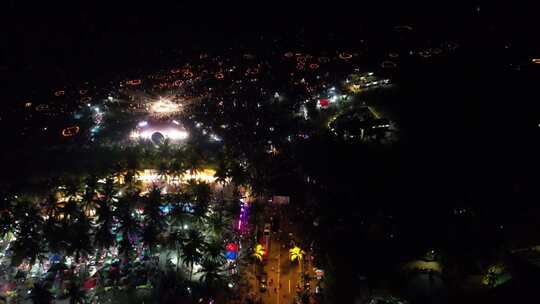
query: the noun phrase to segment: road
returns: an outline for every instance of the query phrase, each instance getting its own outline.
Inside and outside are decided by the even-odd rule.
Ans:
[[[277,232],[271,235],[271,242],[268,258],[263,268],[267,274],[268,288],[266,292],[260,292],[259,287],[259,281],[252,276],[250,280],[251,290],[255,290],[256,294],[256,298],[260,298],[264,304],[268,304],[293,303],[296,295],[297,285],[300,285],[301,279],[301,265],[297,262],[290,262],[289,257],[288,231],[286,225],[280,224],[282,232],[280,236]]]
[[[288,246],[282,247],[282,242],[277,239],[277,235],[275,235],[271,243],[271,247],[268,260],[264,270],[268,273],[269,288],[265,298],[263,296],[263,303],[273,304],[288,303],[292,303],[296,294],[296,287],[300,280],[300,267],[298,263],[290,263],[288,255]],[[274,282],[271,285],[270,282]]]
[[[300,280],[300,267],[298,263],[290,263],[288,255],[288,247],[282,248],[282,242],[277,239],[277,234],[272,236],[271,245],[268,259],[264,266],[264,270],[267,274],[268,288],[265,292],[260,292],[259,287],[259,281],[254,276],[250,276],[249,281],[251,285],[251,290],[255,291],[256,297],[261,299],[263,304],[268,304],[293,303],[296,293],[296,287]]]

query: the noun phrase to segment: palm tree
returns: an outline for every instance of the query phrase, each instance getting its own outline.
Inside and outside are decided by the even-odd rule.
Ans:
[[[69,303],[72,304],[84,304],[88,302],[87,294],[83,287],[81,286],[80,282],[77,282],[80,280],[73,280],[67,289],[67,297],[69,297]]]
[[[94,245],[100,250],[107,249],[114,245],[115,238],[112,233],[113,215],[109,202],[113,201],[107,201],[105,196],[105,199],[97,201],[96,212],[96,226],[94,238]],[[102,254],[98,254],[99,257]]]
[[[50,304],[52,303],[54,299],[53,295],[49,290],[47,287],[45,282],[36,282],[32,288],[31,289],[28,298],[32,303],[37,304]]]
[[[137,235],[139,231],[139,227],[137,222],[132,214],[133,210],[133,206],[137,198],[138,194],[127,194],[119,199],[115,210],[115,216],[119,223],[118,232],[120,232],[122,236],[122,239],[120,243],[120,247],[119,251],[123,253],[125,259],[127,260],[132,249],[132,245],[129,239],[129,235]]]
[[[108,176],[105,181],[105,183],[103,186],[101,194],[104,196],[105,201],[110,202],[111,202],[114,197],[115,199],[116,191],[116,185],[114,179],[114,177],[110,176]]]
[[[205,255],[207,260],[213,261],[217,263],[222,264],[225,262],[224,247],[225,247],[224,243],[221,238],[217,237],[218,238],[214,238],[205,245],[204,250],[205,248],[204,253]]]
[[[254,249],[253,256],[258,260],[259,260],[261,263],[265,254],[265,250],[263,246],[261,244],[257,244],[255,248]]]
[[[77,196],[79,194],[81,186],[81,181],[75,178],[70,178],[64,181],[65,188],[64,192],[65,196],[69,198],[73,198]]]
[[[198,182],[191,179],[188,183],[186,191],[188,193],[192,196],[195,202],[194,211],[194,216],[196,216],[198,220],[202,220],[206,215],[211,200],[211,196],[212,192],[209,184],[202,182]]]
[[[202,163],[201,154],[202,154],[197,147],[190,145],[183,151],[185,156],[186,164],[186,168],[192,173],[196,173],[201,167]]]
[[[302,249],[296,246],[289,250],[289,254],[290,260],[291,261],[293,262],[297,260],[300,262],[301,262],[305,253]]]
[[[87,177],[85,190],[82,196],[81,205],[84,213],[88,215],[91,211],[95,209],[95,197],[98,184],[97,183],[97,177],[93,176]]]
[[[66,223],[70,223],[74,221],[81,213],[81,211],[77,202],[74,198],[70,198],[66,204],[61,208],[62,220],[66,222]]]
[[[203,259],[201,263],[201,268],[196,272],[201,274],[200,281],[205,283],[207,289],[211,291],[216,287],[220,285],[223,281],[223,276],[222,274],[223,270],[222,268],[223,264],[213,260],[209,259]]]
[[[153,290],[153,298],[156,303],[188,303],[189,292],[186,287],[186,281],[181,272],[169,270],[164,272],[162,271],[159,272],[154,276],[152,284],[155,286]]]
[[[171,200],[173,203],[172,209],[169,215],[169,229],[173,229],[177,227],[183,228],[186,223],[192,215],[185,211],[186,202],[180,193],[180,195],[174,194],[176,195],[172,195]]]
[[[168,182],[169,167],[167,163],[163,161],[159,163],[158,171],[158,175],[167,182]]]
[[[68,249],[68,253],[73,253],[75,256],[75,261],[78,263],[81,256],[87,256],[92,251],[91,240],[91,227],[90,222],[86,216],[82,212],[76,220],[70,227],[68,231],[69,241],[70,245]]]
[[[147,195],[144,200],[144,210],[143,214],[144,218],[144,227],[142,233],[142,239],[146,247],[152,252],[153,252],[158,243],[159,235],[164,231],[165,225],[164,218],[162,212],[160,208],[162,204],[161,191],[160,187],[154,186]]]
[[[42,236],[43,220],[39,211],[31,202],[25,201],[21,201],[16,205],[15,216],[18,220],[15,225],[14,229],[16,238],[13,242],[11,248],[13,252],[12,261],[12,265],[19,265],[23,259],[29,259],[31,264],[33,264],[38,256],[44,251]]]
[[[224,217],[221,212],[216,212],[209,216],[206,220],[207,228],[208,228],[208,232],[212,234],[213,236],[218,238],[221,237],[224,232],[227,231],[231,224],[229,218]]]
[[[168,238],[167,236],[165,247],[170,251],[176,251],[176,271],[178,271],[180,260],[181,255],[180,252],[184,243],[185,238],[183,232],[178,230],[169,233]],[[168,254],[167,256],[167,261],[168,259]]]
[[[56,196],[56,193],[52,193],[48,195],[48,196],[44,201],[42,205],[46,216],[51,217],[56,217],[61,213],[61,209],[59,203],[58,205],[58,200]]]
[[[231,168],[230,171],[230,176],[233,183],[238,186],[247,184],[247,174],[245,170],[238,163],[234,163]]]
[[[185,171],[184,165],[179,159],[175,159],[170,163],[169,170],[169,171],[172,177],[175,178],[179,178]]]
[[[228,167],[226,162],[222,159],[220,159],[218,166],[214,175],[216,178],[216,182],[220,183],[224,185],[225,185],[226,182],[230,175],[230,172],[229,167]]]
[[[201,262],[202,256],[201,249],[205,246],[204,239],[202,235],[198,230],[190,229],[187,234],[185,241],[182,247],[182,257],[185,265],[190,267],[190,280],[192,279],[193,269],[194,264]]]
[[[61,223],[54,217],[50,217],[44,222],[43,233],[49,252],[57,253],[63,251],[65,247],[65,231],[62,227]]]
[[[164,141],[159,144],[157,148],[158,150],[158,154],[160,159],[164,159],[166,160],[170,159],[170,158],[172,154],[172,150],[170,142],[170,139],[166,138]]]

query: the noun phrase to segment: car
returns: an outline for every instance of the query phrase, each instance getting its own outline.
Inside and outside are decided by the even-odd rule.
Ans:
[[[259,280],[259,288],[260,292],[265,292],[267,289],[267,275],[266,273],[262,273]]]
[[[264,228],[264,236],[269,236],[271,232],[271,224],[269,223],[265,223]]]

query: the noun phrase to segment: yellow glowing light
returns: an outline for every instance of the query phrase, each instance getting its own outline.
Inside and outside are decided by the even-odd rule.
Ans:
[[[353,84],[348,87],[348,88],[350,92],[354,93],[358,93],[362,91],[361,87],[359,87],[361,86],[357,84]]]
[[[71,126],[73,127],[69,127],[62,130],[62,135],[66,137],[69,137],[74,135],[78,133],[80,129],[78,126]]]
[[[168,99],[159,99],[159,100],[152,103],[151,102],[150,108],[149,110],[154,113],[159,114],[168,114],[172,113],[177,112],[180,110],[180,105],[175,103]]]
[[[261,244],[257,244],[254,250],[253,256],[259,260],[260,261],[262,261],[265,254],[265,250],[263,246]]]
[[[536,58],[532,59],[532,62],[536,64],[540,64],[540,58]]]
[[[160,181],[166,181],[170,184],[177,184],[186,183],[190,180],[202,181],[208,183],[214,183],[216,179],[215,175],[216,171],[212,169],[205,169],[200,171],[194,172],[188,171],[178,176],[174,176],[166,174],[165,175],[161,174],[156,170],[150,169],[145,169],[136,173],[136,179],[141,182],[151,184]]]
[[[289,256],[291,261],[299,260],[300,262],[303,258],[303,256],[305,253],[302,249],[296,246],[289,250]]]
[[[339,54],[339,58],[345,60],[351,59],[353,56],[353,55],[349,53],[344,52]]]

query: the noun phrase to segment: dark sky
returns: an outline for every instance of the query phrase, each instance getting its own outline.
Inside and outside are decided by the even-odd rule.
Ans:
[[[468,3],[431,1],[416,2],[412,1],[354,1],[303,2],[283,1],[221,1],[217,2],[199,1],[164,3],[146,1],[141,3],[129,2],[98,4],[94,1],[59,3],[51,1],[17,1],[9,0],[1,14],[3,32],[0,67],[0,80],[13,84],[6,87],[18,89],[28,84],[54,86],[54,81],[79,80],[100,77],[128,70],[133,67],[156,63],[156,58],[173,49],[221,48],[239,43],[257,48],[257,40],[261,35],[288,36],[294,41],[296,33],[301,32],[311,45],[326,44],[329,36],[340,36],[353,45],[358,40],[370,35],[372,41],[384,41],[386,31],[399,24],[414,24],[415,30],[431,37],[444,36],[482,44],[486,39],[513,40],[521,53],[532,53],[539,43],[536,39],[532,39],[536,22],[532,5],[522,5],[509,1],[498,3],[491,1],[472,1]]]

